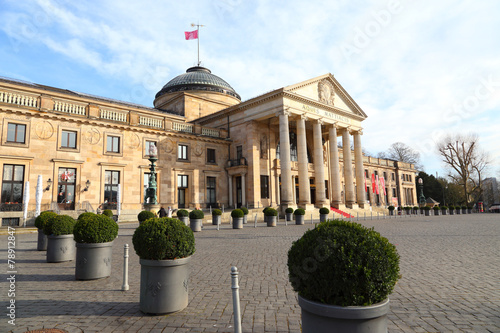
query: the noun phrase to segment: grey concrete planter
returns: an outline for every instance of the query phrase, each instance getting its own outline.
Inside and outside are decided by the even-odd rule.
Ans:
[[[328,218],[328,214],[320,214],[320,222],[325,222]]]
[[[221,224],[221,215],[212,215],[212,224],[215,225]]]
[[[425,216],[430,216],[430,210],[425,210]]]
[[[37,248],[38,251],[46,251],[47,249],[47,244],[48,240],[46,235],[44,234],[42,229],[38,229],[38,233]]]
[[[295,215],[295,224],[298,225],[303,225],[304,223],[305,215]]]
[[[112,250],[113,240],[112,242],[100,243],[76,243],[76,255],[75,278],[78,280],[89,280],[107,277],[111,276],[111,268]]]
[[[462,207],[462,214],[467,214],[467,209],[463,209]]]
[[[190,227],[193,232],[200,232],[202,228],[203,219],[190,219]]]
[[[454,210],[449,210],[449,215],[454,215]]]
[[[439,215],[439,210],[432,210],[434,211],[434,215],[437,216]]]
[[[264,214],[264,222],[266,222],[267,224],[269,216],[265,216]]]
[[[73,233],[68,235],[64,235],[56,236],[51,235],[47,236],[48,240],[47,249],[47,262],[52,263],[60,262],[71,261],[75,259],[75,243]]]
[[[179,217],[177,218],[187,226],[189,226],[189,218],[188,216],[182,216],[184,217]]]
[[[247,219],[248,215],[244,215],[243,218],[243,224],[247,224]]]
[[[286,221],[292,221],[293,219],[293,213],[285,213],[286,215]]]
[[[270,227],[276,227],[277,223],[277,216],[267,216],[267,226]]]
[[[394,210],[389,210],[389,215],[392,216],[394,215]]]
[[[367,333],[387,333],[387,314],[389,310],[389,298],[380,303],[369,306],[356,306],[342,307],[313,302],[298,296],[298,302],[302,311],[302,333],[309,333],[346,332]]]
[[[189,268],[188,264],[190,261],[191,257],[172,260],[150,260],[140,259],[141,269],[140,294],[140,309],[143,313],[152,314],[163,314],[176,312],[185,308],[188,303],[188,288]]]
[[[242,229],[243,227],[244,222],[244,218],[243,217],[237,218],[233,217],[232,220],[232,228],[235,229]]]
[[[447,215],[447,210],[441,210],[441,214],[443,215]]]
[[[468,214],[472,214],[472,209],[469,209],[468,207],[467,212]]]

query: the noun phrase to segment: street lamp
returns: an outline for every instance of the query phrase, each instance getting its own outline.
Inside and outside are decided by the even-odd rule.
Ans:
[[[418,184],[420,188],[420,190],[419,203],[420,207],[424,207],[426,204],[426,200],[423,191],[423,179],[419,177]]]

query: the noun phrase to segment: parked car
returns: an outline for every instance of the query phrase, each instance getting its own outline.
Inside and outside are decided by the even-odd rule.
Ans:
[[[496,203],[492,205],[489,209],[490,212],[493,213],[500,213],[500,203]]]

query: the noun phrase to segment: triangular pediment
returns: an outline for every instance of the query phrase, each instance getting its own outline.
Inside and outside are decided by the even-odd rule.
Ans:
[[[347,92],[334,77],[333,75],[329,73],[306,81],[285,87],[284,90],[291,93],[296,94],[302,97],[318,102],[327,106],[336,108],[346,112],[366,118],[367,116],[364,112],[350,96]]]

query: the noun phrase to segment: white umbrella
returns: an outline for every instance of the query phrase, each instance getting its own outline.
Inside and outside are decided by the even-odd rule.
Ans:
[[[121,184],[118,184],[117,187],[117,214],[119,217],[121,210]]]
[[[29,187],[29,181],[26,181],[25,184],[24,194],[23,203],[23,214],[24,226],[26,226],[26,222],[28,209],[28,203],[30,198]]]
[[[41,204],[43,192],[43,188],[42,181],[43,183],[42,175],[38,175],[36,191],[36,206],[35,217],[38,217],[40,214],[41,208]]]

